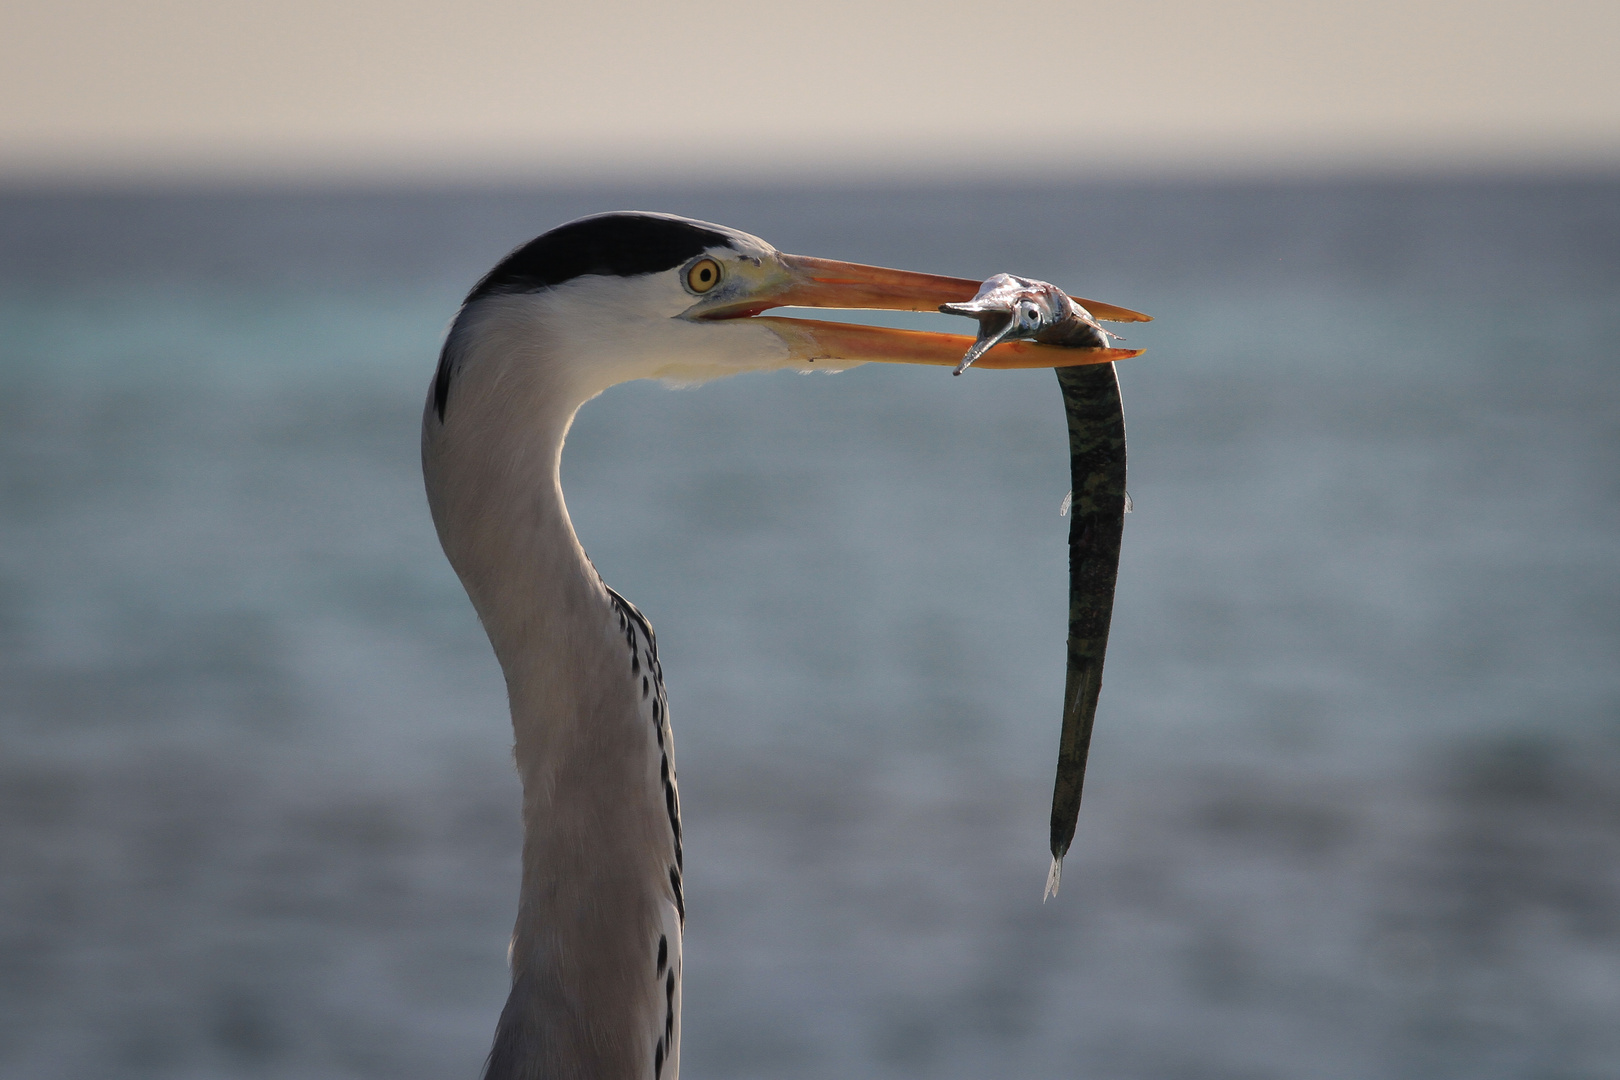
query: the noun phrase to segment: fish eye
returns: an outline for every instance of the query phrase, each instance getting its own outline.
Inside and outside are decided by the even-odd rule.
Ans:
[[[710,291],[718,284],[721,278],[721,268],[718,262],[712,258],[705,257],[692,264],[686,271],[686,284],[692,292],[700,294]]]

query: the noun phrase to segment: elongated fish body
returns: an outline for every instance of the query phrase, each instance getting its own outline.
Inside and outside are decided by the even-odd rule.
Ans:
[[[1050,822],[1051,861],[1045,896],[1057,894],[1063,860],[1075,833],[1092,731],[1099,699],[1127,506],[1125,426],[1117,376],[1112,363],[1057,369],[1069,434],[1071,474],[1069,625],[1062,724]]]

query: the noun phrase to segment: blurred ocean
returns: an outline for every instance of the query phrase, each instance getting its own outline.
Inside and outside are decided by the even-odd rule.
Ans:
[[[1050,1077],[1118,1080],[1615,1078],[1620,1060],[1620,181],[1417,182],[403,193],[0,193],[0,1073],[8,1077],[476,1077],[505,993],[504,953],[517,891],[518,799],[501,678],[465,597],[437,548],[419,482],[416,423],[441,333],[464,289],[507,249],[569,216],[622,207],[674,210],[756,232],[786,250],[973,277],[1014,270],[1157,315],[1127,335],[1148,354],[1122,366],[1134,496],[1085,804],[1059,899],[1040,904],[1063,671],[1067,462],[1060,397],[1051,374],[867,368],[835,376],[749,376],[691,391],[622,386],[584,409],[564,459],[570,510],[596,565],[658,628],[679,744],[688,845],[685,1075],[695,1077]]]

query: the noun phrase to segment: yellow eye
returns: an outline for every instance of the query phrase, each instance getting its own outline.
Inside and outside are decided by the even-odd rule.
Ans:
[[[719,283],[721,276],[721,267],[713,258],[703,258],[691,265],[686,272],[686,284],[695,293],[707,293]]]

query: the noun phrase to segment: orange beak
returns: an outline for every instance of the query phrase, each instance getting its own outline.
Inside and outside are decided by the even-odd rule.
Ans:
[[[970,301],[980,288],[977,281],[787,254],[779,256],[792,275],[781,288],[751,297],[746,303],[705,313],[706,318],[752,317],[767,309],[786,306],[851,309],[937,311],[944,304]],[[864,362],[929,364],[956,367],[975,340],[972,336],[906,330],[781,317],[759,318],[787,342],[795,357],[808,362],[824,359]],[[1011,341],[996,345],[975,362],[974,367],[997,369],[1052,368],[1111,362],[1140,355],[1143,350],[1052,346],[1026,341]],[[1102,302],[1072,298],[1099,320],[1117,322],[1148,322],[1151,316]]]

